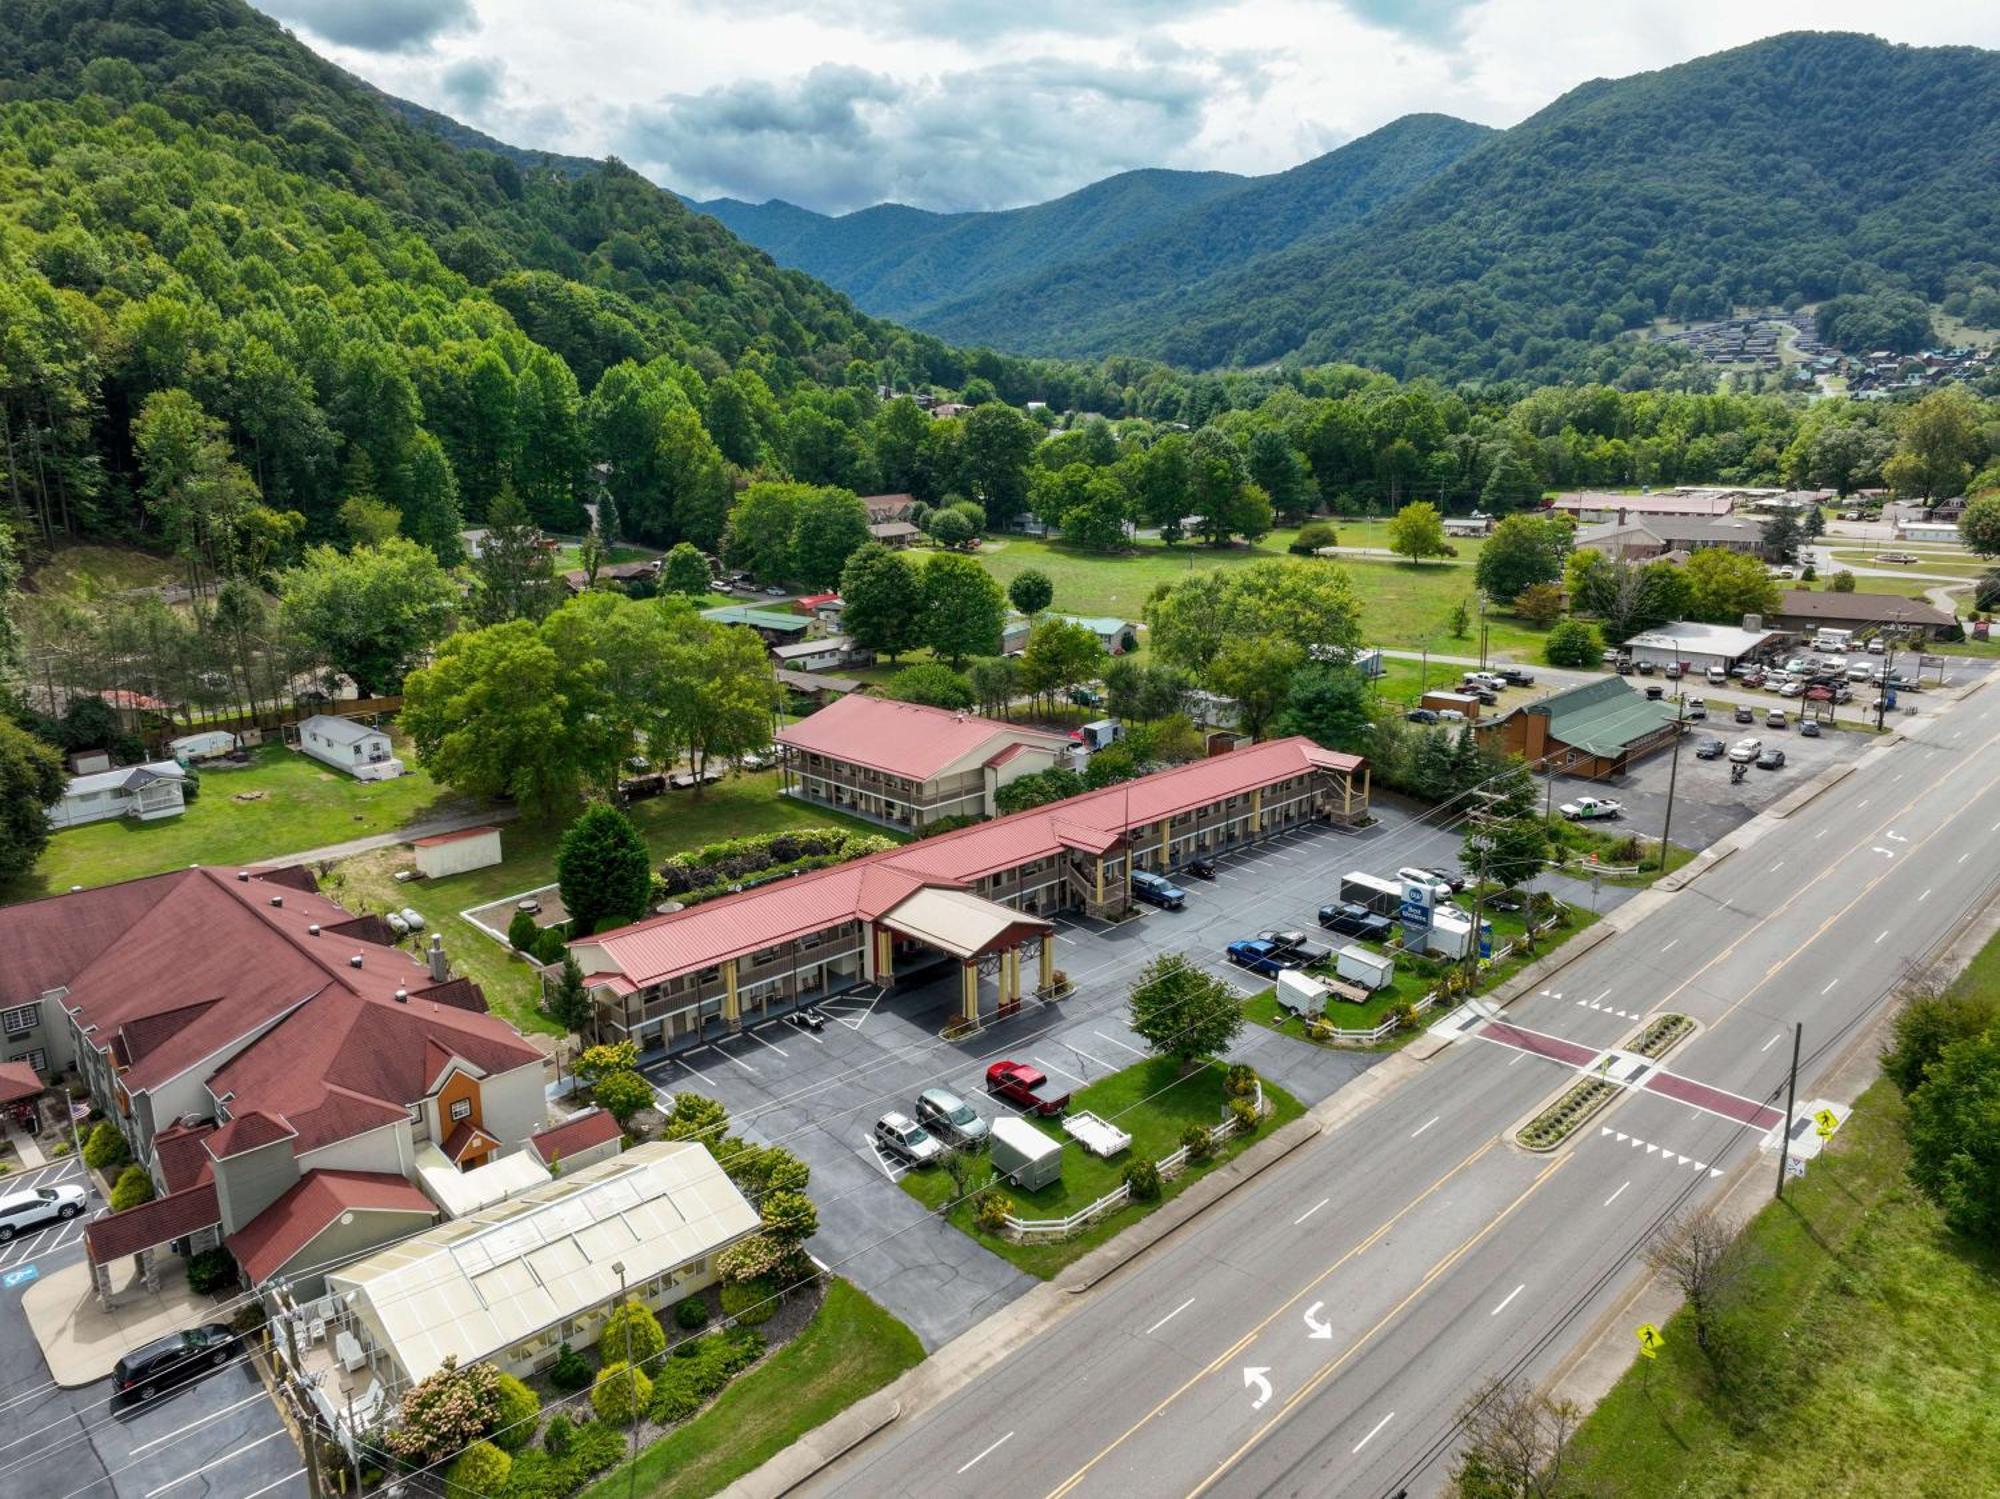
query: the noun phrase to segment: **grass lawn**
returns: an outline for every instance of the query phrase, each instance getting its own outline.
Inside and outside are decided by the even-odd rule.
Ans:
[[[1917,553],[1920,561],[1907,565],[1907,571],[1913,573],[1934,573],[1973,578],[1981,575],[1993,565],[1961,550],[1937,553]],[[1902,564],[1878,564],[1874,560],[1878,553],[1872,550],[1834,549],[1831,554],[1837,566],[1854,567],[1880,566],[1890,568],[1902,567]],[[1891,546],[1883,550],[1899,551],[1904,549]]]
[[[330,895],[358,911],[413,905],[444,938],[456,969],[481,982],[491,1007],[524,1030],[554,1033],[556,1028],[538,1009],[538,991],[532,967],[462,920],[458,912],[553,882],[555,850],[568,822],[521,820],[503,825],[501,864],[442,879],[394,883],[393,872],[410,866],[410,852],[397,846],[343,860],[322,883]],[[878,833],[882,830],[782,796],[777,771],[734,776],[701,793],[675,792],[634,803],[629,810],[656,863],[668,856],[723,839],[812,826],[841,825]]]
[[[584,1492],[584,1499],[622,1499],[632,1488],[651,1499],[696,1499],[719,1492],[804,1435],[922,1361],[924,1351],[915,1334],[846,1281],[835,1278],[812,1320],[795,1339],[728,1386],[711,1407],[640,1453],[635,1465],[617,1467]]]
[[[1572,822],[1558,814],[1547,819],[1550,841],[1569,856],[1581,860],[1594,853],[1601,864],[1629,867],[1636,862],[1640,869],[1637,874],[1604,875],[1604,883],[1635,888],[1649,886],[1663,874],[1682,867],[1694,857],[1696,851],[1679,845],[1671,846],[1665,871],[1658,866],[1658,838],[1646,837],[1613,824],[1589,824]],[[1575,877],[1588,878],[1589,868],[1568,867],[1558,871]],[[1636,838],[1641,850],[1639,858],[1630,857],[1625,845]]]
[[[1948,1233],[1935,1210],[1906,1183],[1902,1103],[1887,1080],[1875,1083],[1807,1176],[1757,1216],[1744,1232],[1751,1267],[1722,1324],[1722,1356],[1713,1362],[1698,1350],[1685,1313],[1665,1325],[1665,1345],[1653,1366],[1630,1369],[1582,1426],[1572,1447],[1577,1481],[1567,1492],[1686,1499],[1755,1494],[1760,1499],[1817,1499],[1845,1495],[1969,1495],[1994,1493],[1993,1441],[2000,1428],[2000,1390],[1991,1375],[2000,1362],[2000,1255]],[[1993,948],[1974,967],[2000,982]]]
[[[174,559],[128,547],[82,544],[58,548],[27,580],[34,591],[84,597],[176,583],[183,579],[182,565]]]
[[[1225,1065],[1211,1061],[1183,1079],[1173,1058],[1144,1060],[1074,1092],[1071,1112],[1091,1111],[1133,1135],[1133,1146],[1111,1162],[1086,1153],[1061,1132],[1060,1121],[1033,1121],[1046,1133],[1065,1144],[1061,1181],[1031,1193],[1001,1184],[1018,1217],[1063,1219],[1118,1188],[1124,1167],[1136,1159],[1158,1159],[1179,1150],[1181,1132],[1187,1124],[1217,1125],[1226,1116]],[[973,1223],[970,1201],[952,1207],[948,1221],[1029,1274],[1045,1280],[1159,1206],[1159,1202],[1130,1205],[1065,1242],[1017,1244],[980,1232]],[[1208,1170],[1238,1153],[1253,1140],[1303,1114],[1302,1104],[1266,1079],[1263,1086],[1274,1111],[1254,1136],[1234,1136],[1207,1165],[1191,1168],[1166,1185],[1160,1202],[1167,1201]],[[905,1173],[902,1187],[934,1211],[950,1200],[954,1189],[949,1174],[935,1168]],[[974,1181],[985,1176],[985,1161],[975,1164]]]
[[[180,817],[144,823],[119,819],[56,832],[32,874],[5,891],[10,901],[65,890],[74,884],[94,886],[195,864],[233,866],[390,831],[464,805],[463,799],[438,786],[419,768],[389,781],[361,782],[294,751],[270,744],[254,752],[254,764],[241,770],[202,772],[199,794]],[[244,793],[263,793],[258,800],[243,802],[234,799]]]

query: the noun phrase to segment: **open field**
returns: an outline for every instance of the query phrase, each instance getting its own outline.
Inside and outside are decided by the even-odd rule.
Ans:
[[[1724,1315],[1715,1359],[1699,1351],[1685,1313],[1665,1324],[1665,1345],[1652,1366],[1631,1368],[1584,1424],[1571,1449],[1579,1465],[1568,1493],[1687,1499],[1753,1494],[1763,1499],[1817,1499],[1847,1495],[1968,1495],[1991,1492],[1993,1432],[2000,1427],[2000,1392],[1990,1378],[2000,1359],[2000,1255],[1948,1233],[1935,1210],[1906,1183],[1902,1104],[1890,1083],[1871,1087],[1825,1153],[1779,1203],[1768,1205],[1744,1231],[1747,1270]],[[1973,969],[1994,982],[1995,955],[1990,947]]]
[[[503,862],[498,865],[442,879],[395,883],[393,873],[411,865],[410,851],[400,846],[356,856],[338,863],[322,883],[328,894],[357,911],[414,906],[444,938],[455,968],[481,983],[491,1007],[524,1030],[555,1033],[555,1025],[538,1010],[538,990],[532,966],[462,920],[457,913],[554,882],[554,856],[567,820],[509,822],[502,829]],[[629,810],[656,864],[670,855],[724,839],[812,826],[838,825],[883,831],[781,796],[777,772],[735,775],[700,794],[677,792],[637,802]]]
[[[713,1405],[640,1454],[636,1464],[617,1467],[585,1491],[585,1499],[622,1499],[633,1489],[651,1499],[699,1499],[719,1491],[857,1401],[879,1389],[922,1360],[923,1348],[911,1331],[848,1282],[835,1279],[813,1319],[797,1337],[727,1387]]]
[[[1065,1146],[1061,1181],[1031,1193],[1003,1185],[1018,1217],[1066,1218],[1118,1188],[1125,1166],[1137,1159],[1158,1160],[1180,1149],[1182,1131],[1188,1124],[1215,1125],[1226,1116],[1225,1065],[1211,1060],[1183,1078],[1171,1057],[1138,1062],[1073,1093],[1070,1112],[1091,1111],[1132,1135],[1132,1147],[1110,1162],[1084,1152],[1062,1132],[1059,1121],[1031,1121]],[[1259,1137],[1303,1114],[1303,1108],[1290,1094],[1266,1080],[1263,1089],[1274,1110],[1253,1136],[1235,1135],[1206,1165],[1192,1167],[1165,1185],[1158,1203],[1130,1205],[1066,1241],[1020,1245],[982,1232],[975,1227],[971,1202],[959,1202],[947,1215],[950,1222],[1027,1273],[1046,1279],[1128,1226]],[[906,1172],[901,1186],[929,1208],[941,1209],[955,1192],[950,1176],[940,1169]],[[983,1180],[990,1169],[983,1157],[974,1163],[973,1182]]]
[[[139,877],[197,863],[232,866],[387,832],[468,805],[417,768],[389,781],[361,782],[294,751],[270,744],[254,752],[251,767],[202,772],[199,793],[182,816],[147,823],[118,819],[55,832],[33,874],[3,892],[10,900]]]
[[[182,580],[181,568],[175,560],[129,547],[89,544],[62,546],[28,576],[26,583],[30,591],[85,597],[169,584]]]

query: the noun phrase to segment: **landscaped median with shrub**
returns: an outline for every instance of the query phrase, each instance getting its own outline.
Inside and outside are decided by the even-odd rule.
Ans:
[[[1601,872],[1604,883],[1624,887],[1644,887],[1693,860],[1696,851],[1679,845],[1671,846],[1664,872],[1659,865],[1659,840],[1628,831],[1574,822],[1558,814],[1547,818],[1546,829],[1556,863],[1553,867],[1574,878],[1589,879],[1594,872]],[[1592,869],[1592,859],[1601,870]]]
[[[1164,1057],[1138,1062],[1073,1092],[1070,1112],[1091,1112],[1132,1136],[1132,1146],[1110,1161],[1089,1154],[1062,1132],[1060,1120],[1034,1120],[1036,1126],[1064,1145],[1062,1179],[1033,1193],[1002,1183],[990,1188],[1019,1219],[1058,1219],[1070,1217],[1126,1184],[1126,1170],[1135,1163],[1153,1163],[1183,1149],[1190,1127],[1209,1128],[1232,1118],[1229,1065],[1208,1059],[1182,1077],[1177,1059]],[[1031,1275],[1047,1279],[1186,1188],[1193,1181],[1273,1129],[1301,1116],[1304,1107],[1290,1094],[1266,1081],[1261,1086],[1268,1111],[1253,1131],[1234,1134],[1205,1160],[1192,1159],[1179,1173],[1161,1183],[1159,1196],[1146,1201],[1136,1181],[1131,1203],[1058,1242],[1014,1243],[987,1217],[983,1227],[977,1201],[993,1172],[985,1154],[969,1158],[967,1192],[961,1193],[949,1171],[938,1167],[907,1172],[902,1187],[934,1211],[951,1204],[946,1220]]]
[[[655,901],[676,900],[689,906],[717,896],[897,846],[898,840],[876,834],[833,827],[809,827],[719,841],[667,859],[652,882]]]

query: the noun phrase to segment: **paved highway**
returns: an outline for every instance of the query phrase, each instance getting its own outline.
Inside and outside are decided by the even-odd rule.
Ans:
[[[1434,1493],[1448,1473],[1452,1419],[1465,1396],[1490,1372],[1543,1373],[1632,1280],[1638,1247],[1664,1215],[1717,1191],[1721,1172],[1759,1151],[1774,1099],[1781,1109],[1793,1022],[1805,1025],[1800,1098],[1915,956],[1939,944],[2000,880],[2000,690],[1985,689],[1923,721],[1789,818],[1738,831],[1741,847],[1681,892],[1643,912],[1506,1012],[1506,1025],[1475,1025],[1375,1106],[1300,1151],[1100,1287],[1039,1338],[939,1404],[895,1423],[825,1473],[809,1491],[865,1499],[891,1495],[1389,1495]],[[1620,1044],[1658,1011],[1684,1012],[1701,1026],[1666,1062],[1684,1082],[1626,1093],[1561,1150],[1534,1156],[1512,1143],[1513,1130],[1578,1075],[1574,1061]]]

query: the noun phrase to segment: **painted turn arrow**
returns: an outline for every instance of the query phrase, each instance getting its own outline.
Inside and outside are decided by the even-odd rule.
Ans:
[[[1243,1371],[1244,1385],[1246,1389],[1255,1389],[1259,1392],[1252,1405],[1253,1410],[1260,1409],[1272,1397],[1272,1388],[1267,1376],[1269,1371],[1267,1367],[1245,1367]]]
[[[1330,1324],[1319,1320],[1318,1314],[1325,1303],[1316,1300],[1304,1313],[1304,1320],[1309,1330],[1309,1338],[1317,1340],[1330,1339],[1334,1333]]]

